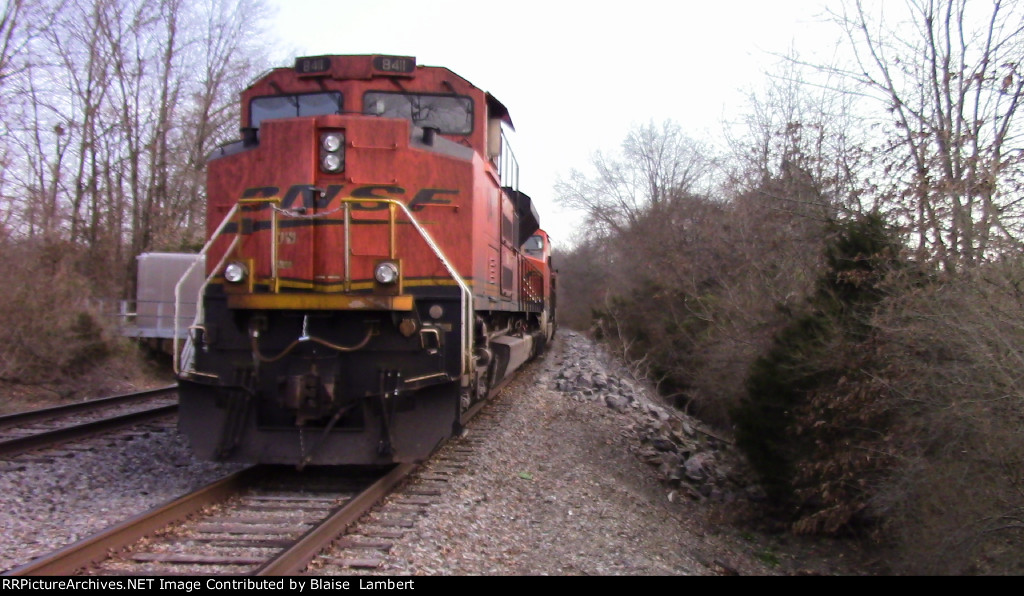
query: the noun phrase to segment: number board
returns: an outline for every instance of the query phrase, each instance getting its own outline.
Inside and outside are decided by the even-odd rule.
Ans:
[[[331,58],[323,55],[318,57],[301,57],[296,59],[295,68],[296,73],[300,75],[324,73],[331,70]]]
[[[376,55],[373,59],[373,66],[375,70],[395,74],[410,74],[414,72],[416,67],[415,57]]]

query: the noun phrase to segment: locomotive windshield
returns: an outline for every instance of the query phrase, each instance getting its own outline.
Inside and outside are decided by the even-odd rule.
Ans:
[[[542,259],[544,246],[543,239],[540,235],[533,235],[523,244],[523,250],[525,254],[533,258]]]
[[[312,94],[294,95],[284,95],[261,97],[252,100],[250,108],[251,127],[258,128],[263,120],[281,118],[288,118],[304,116],[313,116],[342,113],[342,94],[338,92],[325,92]]]
[[[437,128],[443,134],[467,134],[472,132],[473,118],[473,103],[470,98],[461,96],[379,92],[369,92],[364,95],[364,114],[374,115],[391,118],[404,118],[412,121],[416,126]]]

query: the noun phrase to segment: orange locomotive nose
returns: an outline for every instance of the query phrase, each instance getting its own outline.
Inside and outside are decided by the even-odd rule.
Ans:
[[[209,282],[202,289],[193,331],[180,366],[181,425],[199,457],[236,461],[297,464],[382,464],[423,459],[480,408],[500,382],[541,351],[553,333],[553,279],[548,244],[530,197],[517,188],[518,170],[501,126],[512,124],[504,105],[446,68],[418,66],[412,57],[372,55],[300,57],[294,67],[276,69],[242,92],[243,138],[216,151],[208,166],[208,243],[205,252]]]

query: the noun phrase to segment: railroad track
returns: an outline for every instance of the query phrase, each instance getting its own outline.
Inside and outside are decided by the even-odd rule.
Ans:
[[[412,472],[414,465],[400,465],[384,471],[340,471],[336,468],[299,471],[262,466],[250,467],[178,499],[4,574],[12,576],[39,575],[184,575],[207,574],[248,575],[281,575],[298,573],[337,536]]]
[[[310,468],[300,472],[291,468],[260,466],[248,468],[165,505],[122,522],[109,529],[4,573],[9,576],[68,575],[237,575],[241,576],[315,574],[322,569],[365,570],[380,566],[394,539],[402,537],[425,510],[442,497],[451,476],[463,472],[463,456],[470,454],[477,439],[475,434],[487,429],[495,409],[493,400],[469,424],[476,429],[471,435],[450,441],[422,466],[406,464],[369,476],[364,468]],[[505,383],[493,390],[496,396]]]
[[[465,434],[451,439],[438,449],[431,458],[410,473],[408,479],[374,508],[346,530],[345,534],[313,558],[302,574],[310,576],[351,574],[391,576],[387,563],[395,545],[408,538],[420,518],[428,514],[429,509],[446,498],[452,481],[472,469],[474,455],[487,444],[486,435],[499,427],[501,418],[509,406],[494,395],[487,405],[470,423]]]
[[[28,451],[48,448],[70,441],[135,425],[174,414],[177,410],[176,395],[176,384],[162,388],[13,414],[0,417],[0,457],[11,457]]]

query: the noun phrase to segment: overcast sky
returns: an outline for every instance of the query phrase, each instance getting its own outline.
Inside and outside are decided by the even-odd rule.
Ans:
[[[557,240],[567,240],[579,218],[556,207],[552,186],[559,177],[567,178],[571,168],[588,172],[594,150],[616,151],[628,132],[637,125],[673,119],[693,138],[721,139],[722,122],[742,108],[746,90],[760,87],[780,55],[794,48],[803,56],[828,60],[839,36],[835,29],[821,22],[826,0],[630,0],[615,2],[596,0],[519,0],[515,2],[484,2],[473,0],[267,0],[276,11],[270,31],[283,48],[281,65],[290,64],[288,49],[295,55],[340,54],[390,54],[415,56],[419,65],[445,66],[506,104],[516,129],[509,137],[520,166],[520,188],[536,200],[543,227]]]

